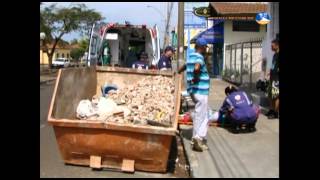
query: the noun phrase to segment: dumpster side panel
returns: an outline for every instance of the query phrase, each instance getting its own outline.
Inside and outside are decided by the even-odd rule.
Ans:
[[[155,172],[166,172],[169,153],[170,151],[170,147],[173,136],[167,135],[149,134],[130,132],[99,129],[77,128],[53,126],[61,154],[66,163],[89,166],[90,164],[90,155],[102,156],[102,165],[109,167],[120,168],[122,164],[123,159],[135,160],[135,169],[137,170]]]
[[[95,69],[91,68],[79,68],[75,69],[71,68],[69,69],[65,69],[61,70],[60,77],[59,76],[58,87],[56,93],[52,116],[56,119],[64,118],[69,119],[76,119],[76,109],[79,102],[83,99],[91,99],[94,94],[95,94],[97,81]]]

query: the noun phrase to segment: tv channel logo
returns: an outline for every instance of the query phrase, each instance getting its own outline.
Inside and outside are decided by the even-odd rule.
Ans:
[[[265,25],[269,23],[271,19],[269,14],[265,12],[261,12],[257,14],[256,17],[256,22],[261,25]]]

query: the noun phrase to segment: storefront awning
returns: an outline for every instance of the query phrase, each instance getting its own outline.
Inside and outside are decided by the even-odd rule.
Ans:
[[[201,38],[199,37],[206,39],[206,40],[208,44],[223,43],[224,39],[222,38],[224,37],[223,34],[224,30],[223,29],[223,23],[218,23],[220,24],[217,24],[208,29],[207,30],[200,33],[193,38],[191,39],[190,43],[195,43],[196,41],[196,39]]]

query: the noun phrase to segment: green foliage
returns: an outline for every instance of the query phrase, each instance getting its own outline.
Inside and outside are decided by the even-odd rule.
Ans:
[[[83,32],[89,29],[94,23],[103,19],[103,18],[99,12],[95,12],[93,9],[89,9],[83,4],[76,4],[69,8],[65,7],[58,8],[56,4],[52,4],[51,6],[43,8],[40,12],[40,30],[46,31],[57,36],[62,33],[68,33],[78,31]]]
[[[89,46],[89,39],[88,38],[84,38],[80,40],[79,39],[78,45],[79,43],[79,48],[84,49],[82,50],[87,51]]]
[[[74,39],[70,41],[70,43],[71,45],[78,44],[78,40],[76,39]]]
[[[53,49],[48,53],[49,59],[49,65],[53,64],[52,63],[52,59],[55,49],[56,45],[61,40],[63,35],[68,33],[75,32],[80,32],[81,34],[88,33],[90,29],[94,23],[102,20],[103,18],[101,14],[97,12],[92,9],[88,9],[85,4],[74,4],[69,7],[57,7],[57,4],[53,4],[47,7],[40,7],[40,32],[45,32],[46,35],[45,44],[49,43],[53,43]]]
[[[71,50],[70,55],[74,60],[79,60],[84,54],[88,49],[89,44],[89,40],[86,38],[78,40],[75,39],[71,41],[71,44],[77,44],[78,46],[78,48],[75,48]]]
[[[79,48],[74,48],[76,49],[72,49],[70,53],[70,55],[72,58],[73,59],[77,61],[79,61],[82,56],[84,55],[85,51],[83,49]]]

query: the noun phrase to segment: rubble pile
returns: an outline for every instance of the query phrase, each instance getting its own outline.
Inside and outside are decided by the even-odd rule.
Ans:
[[[123,123],[143,124],[144,125],[148,124],[153,125],[168,126],[172,126],[172,118],[174,114],[174,84],[172,78],[161,76],[148,76],[136,83],[117,90],[110,90],[107,95],[107,98],[94,96],[90,107],[89,100],[84,100],[80,102],[77,111],[77,116],[79,119],[96,120]]]

